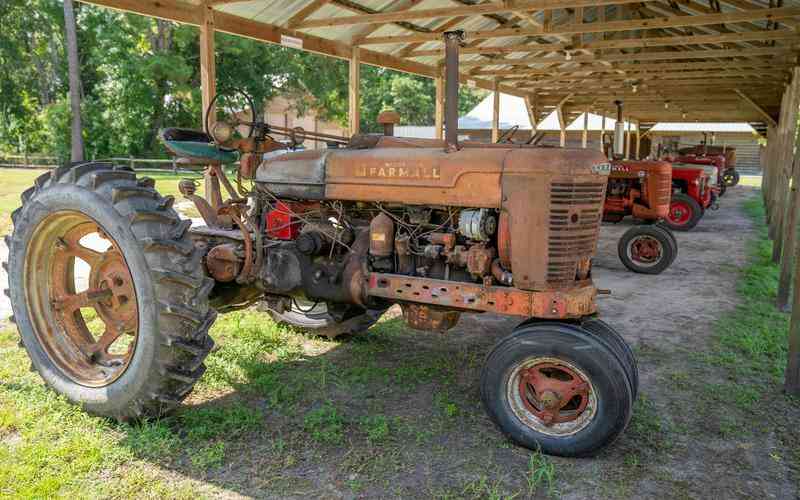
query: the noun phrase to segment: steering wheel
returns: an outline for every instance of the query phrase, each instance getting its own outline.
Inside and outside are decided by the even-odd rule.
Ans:
[[[497,143],[511,142],[512,138],[519,128],[519,125],[514,125],[499,136],[496,142]]]
[[[217,145],[222,146],[236,139],[244,139],[252,137],[254,131],[257,127],[255,106],[252,98],[243,91],[235,89],[229,92],[216,94],[205,111],[205,131]],[[212,113],[215,119],[213,125],[211,119]]]

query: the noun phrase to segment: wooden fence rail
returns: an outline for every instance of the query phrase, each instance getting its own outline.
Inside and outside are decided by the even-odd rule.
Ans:
[[[125,164],[138,171],[144,171],[182,173],[198,173],[193,170],[181,169],[174,158],[161,159],[155,158],[114,157],[110,158],[101,158],[91,160],[93,161],[107,161],[119,164]],[[61,159],[54,156],[50,156],[30,154],[10,154],[0,152],[0,168],[4,167],[15,168],[54,168],[62,163]]]

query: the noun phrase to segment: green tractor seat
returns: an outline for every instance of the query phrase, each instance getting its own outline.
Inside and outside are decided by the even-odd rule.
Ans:
[[[178,162],[185,165],[196,165],[225,164],[232,163],[238,160],[238,153],[234,150],[229,150],[218,147],[205,132],[191,129],[173,128],[159,130],[159,137],[169,152],[178,158]]]

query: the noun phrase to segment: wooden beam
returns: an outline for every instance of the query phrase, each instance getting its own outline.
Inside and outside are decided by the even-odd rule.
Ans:
[[[786,102],[782,107],[780,121],[780,126],[782,130],[782,138],[779,144],[778,157],[777,195],[775,199],[775,227],[772,258],[774,263],[779,263],[782,257],[783,235],[786,230],[785,223],[785,209],[789,186],[792,151],[797,126],[798,108],[800,101],[800,80],[795,69],[795,77],[786,92],[788,96]]]
[[[524,101],[526,109],[531,125],[532,130],[534,134],[537,129],[538,122],[536,106],[535,102],[536,98],[535,93],[533,97],[527,95],[524,97]]]
[[[792,56],[797,52],[788,47],[765,47],[767,48],[746,49],[694,50],[608,54],[601,56],[590,55],[584,56],[574,56],[569,58],[562,56],[527,57],[515,59],[499,59],[475,61],[462,61],[459,66],[466,68],[473,67],[484,67],[504,65],[523,65],[549,63],[617,62],[622,61],[628,62],[639,61],[669,60],[748,57],[754,57],[768,55],[779,55]]]
[[[360,49],[354,46],[349,63],[349,84],[348,88],[349,108],[348,118],[349,124],[349,132],[351,136],[358,134],[360,129]]]
[[[435,99],[435,137],[438,139],[443,139],[444,135],[444,125],[445,103],[445,84],[443,75],[440,73],[435,80],[435,88],[436,92]]]
[[[286,26],[290,28],[295,28],[304,21],[324,6],[331,2],[331,0],[314,0],[299,11],[286,22]]]
[[[540,44],[534,43],[487,47],[483,46],[464,48],[459,53],[463,55],[477,54],[488,55],[493,55],[523,52],[560,52],[566,49],[572,50],[583,49],[597,50],[608,49],[638,48],[716,44],[723,44],[747,41],[764,41],[779,40],[796,42],[800,41],[800,34],[793,30],[780,30],[734,33],[718,35],[663,36],[648,38],[639,37],[622,39],[589,41],[576,45],[569,43],[556,43]],[[442,48],[423,50],[416,50],[409,53],[408,57],[419,57],[440,56],[444,53]]]
[[[500,105],[500,93],[497,87],[499,82],[494,82],[496,83],[496,87],[493,94],[493,107],[492,124],[492,128],[491,135],[492,143],[496,143],[498,141],[500,132],[499,129]]]
[[[637,126],[635,134],[636,135],[635,146],[635,157],[637,160],[641,159],[640,152],[641,141],[640,128],[640,123],[638,120],[636,124]]]
[[[767,123],[772,126],[777,126],[777,123],[773,117],[768,113],[759,105],[750,98],[741,90],[737,88],[735,91],[741,98],[745,102],[749,105],[764,118]]]
[[[467,40],[525,36],[550,36],[610,32],[703,26],[754,21],[787,19],[800,16],[800,7],[781,7],[703,15],[695,15],[600,22],[561,25],[550,30],[543,28],[509,28],[481,31],[469,31],[465,33]],[[366,45],[438,41],[438,34],[419,33],[411,35],[371,37],[357,41],[362,45]]]
[[[474,76],[503,76],[504,80],[525,79],[529,76],[569,74],[581,72],[608,73],[618,73],[647,71],[652,72],[668,72],[686,70],[712,70],[716,69],[725,70],[741,69],[771,71],[787,71],[791,69],[792,63],[767,60],[748,60],[691,62],[685,63],[671,63],[667,65],[662,63],[646,64],[629,64],[615,63],[610,66],[605,66],[597,64],[590,64],[572,67],[556,68],[523,68],[492,70],[478,70],[470,73]]]
[[[605,137],[606,119],[606,114],[603,110],[601,113],[601,128],[599,136],[600,148],[601,152],[605,153],[604,141]]]
[[[215,40],[214,11],[210,5],[204,5],[201,7],[203,16],[199,31],[200,70],[201,82],[201,99],[202,105],[201,118],[201,122],[205,127],[206,119],[206,114],[209,113],[209,106],[216,94]],[[212,109],[208,121],[210,125],[216,122],[216,112]]]
[[[626,159],[630,159],[631,139],[631,126],[632,122],[631,118],[628,118],[627,125],[627,131],[625,139],[624,158]]]
[[[384,12],[372,14],[309,20],[296,26],[301,29],[318,28],[364,24],[383,24],[413,20],[455,17],[505,13],[509,12],[566,8],[577,8],[583,6],[606,5],[638,3],[644,0],[519,0],[521,1],[496,3],[489,2],[477,5],[445,7],[396,12]]]

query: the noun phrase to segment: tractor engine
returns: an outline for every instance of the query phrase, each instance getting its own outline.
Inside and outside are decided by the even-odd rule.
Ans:
[[[257,295],[265,296],[273,309],[292,308],[299,300],[325,303],[329,310],[380,309],[399,301],[410,324],[421,329],[446,329],[454,325],[460,311],[489,311],[530,317],[577,318],[593,313],[596,290],[590,280],[591,259],[595,251],[609,165],[599,153],[590,151],[464,144],[460,152],[428,147],[430,141],[371,136],[347,148],[286,153],[264,161],[255,171],[253,197],[248,218],[257,227],[255,241],[226,241],[195,231],[209,246],[205,267],[216,282],[221,304],[237,304]]]

